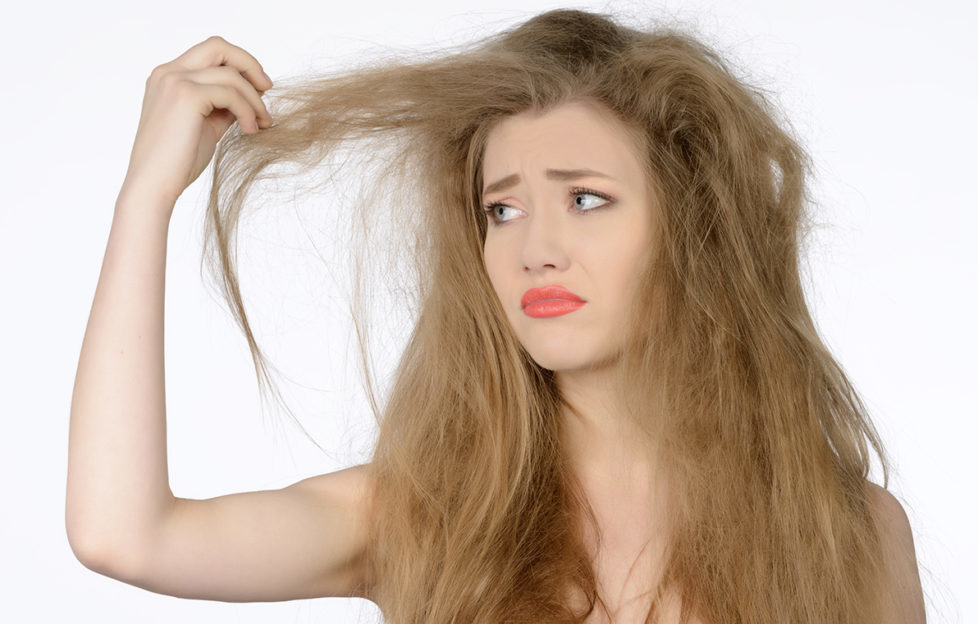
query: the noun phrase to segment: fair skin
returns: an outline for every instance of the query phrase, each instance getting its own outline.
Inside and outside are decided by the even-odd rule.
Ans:
[[[605,110],[583,102],[571,102],[542,114],[530,111],[507,118],[494,127],[487,141],[483,162],[483,205],[494,208],[488,215],[483,262],[516,337],[540,366],[552,371],[564,397],[579,411],[564,413],[567,451],[596,513],[603,538],[595,564],[599,586],[616,621],[633,621],[649,608],[642,599],[653,580],[644,570],[657,566],[664,538],[656,519],[651,474],[644,466],[639,435],[623,423],[611,383],[616,357],[623,337],[617,334],[640,259],[651,240],[652,226],[645,176],[635,146],[622,125]],[[584,306],[560,316],[538,318],[525,313],[520,301],[525,290],[552,285],[562,286],[586,301]],[[546,170],[576,171],[580,174],[556,176]]]
[[[651,469],[647,465],[639,434],[624,423],[611,381],[622,336],[618,334],[642,254],[651,242],[653,226],[649,208],[650,196],[636,146],[622,124],[603,108],[579,101],[566,103],[544,113],[529,111],[503,120],[489,135],[483,160],[483,204],[495,206],[489,216],[484,251],[485,266],[508,319],[521,343],[539,365],[552,371],[564,397],[578,410],[564,412],[567,453],[592,505],[602,538],[589,534],[589,545],[596,549],[595,573],[613,621],[639,621],[648,608],[648,591],[661,564],[665,534],[654,503],[659,497]],[[527,288],[561,285],[588,302],[582,307],[562,316],[539,318],[526,314],[520,300]],[[547,169],[586,172],[574,177],[548,175]],[[497,181],[510,178],[514,184],[501,190]],[[603,614],[596,610],[588,621],[600,622]]]
[[[72,393],[65,519],[70,547],[81,562],[95,571],[156,592],[182,597],[230,601],[272,601],[331,596],[372,596],[360,562],[367,547],[369,485],[364,465],[312,477],[282,489],[234,494],[203,500],[177,497],[170,491],[167,466],[163,364],[164,291],[167,230],[176,199],[210,162],[217,142],[235,120],[245,132],[258,132],[272,123],[260,95],[271,86],[254,56],[216,36],[155,69],[150,76],[128,170],[119,194]],[[622,553],[635,550],[648,533],[641,524],[630,526],[628,518],[652,517],[648,501],[629,502],[629,492],[643,483],[643,470],[631,471],[632,478],[615,481],[611,450],[622,441],[609,397],[602,391],[605,365],[613,359],[614,343],[607,340],[619,309],[614,297],[628,278],[630,263],[600,264],[601,241],[586,241],[580,226],[587,222],[607,234],[621,234],[622,219],[641,219],[641,196],[625,187],[614,189],[620,211],[581,218],[561,210],[557,190],[539,176],[543,167],[587,166],[610,169],[610,163],[589,162],[577,150],[566,152],[582,161],[557,160],[551,152],[539,151],[537,162],[518,156],[497,166],[519,167],[524,182],[509,192],[527,216],[505,237],[492,240],[523,247],[515,261],[530,272],[507,269],[506,287],[497,287],[501,300],[522,287],[516,276],[575,277],[565,285],[588,299],[589,324],[576,326],[581,336],[569,345],[565,341],[570,315],[543,332],[528,323],[514,326],[533,355],[561,370],[561,386],[582,410],[577,448],[593,450],[592,478],[595,506]],[[900,504],[883,489],[874,489],[899,608],[887,622],[923,622],[910,528]],[[625,574],[599,562],[604,583],[613,589]],[[497,148],[506,146],[499,135],[491,136]],[[512,173],[486,170],[487,177]],[[601,201],[587,196],[588,206]],[[618,621],[630,621],[623,610]]]
[[[234,494],[203,500],[175,497],[169,487],[166,451],[163,319],[167,230],[176,199],[209,163],[219,140],[235,120],[249,134],[272,124],[260,94],[271,86],[254,56],[220,38],[212,37],[152,71],[149,77],[129,167],[117,200],[111,229],[81,352],[71,401],[65,521],[70,546],[80,561],[91,569],[152,591],[181,597],[233,601],[271,601],[324,596],[349,596],[364,578],[358,562],[366,544],[367,485],[363,466],[305,479],[284,489]]]
[[[518,339],[541,367],[554,371],[564,397],[582,412],[583,418],[567,417],[575,455],[581,460],[606,462],[629,448],[634,433],[621,429],[610,380],[621,339],[617,334],[641,255],[648,246],[653,232],[642,165],[624,129],[609,113],[582,102],[566,103],[543,115],[527,112],[503,120],[489,134],[483,162],[483,179],[490,192],[483,194],[483,205],[500,202],[489,217],[484,250],[486,270]],[[553,284],[563,286],[588,302],[568,315],[536,319],[524,313],[519,301],[525,290]],[[595,171],[571,178],[547,176],[546,169]],[[492,190],[491,186],[514,175],[519,179],[506,189]],[[572,194],[579,186],[611,198],[587,192]]]
[[[540,366],[553,371],[563,394],[584,416],[580,419],[567,416],[575,455],[582,461],[608,461],[630,447],[635,433],[623,429],[610,379],[622,338],[617,334],[640,258],[651,241],[652,229],[648,192],[642,166],[624,128],[607,112],[581,102],[567,103],[543,115],[527,112],[503,120],[490,132],[483,160],[484,205],[497,204],[488,221],[484,252],[485,267],[510,323],[521,343]],[[560,316],[539,319],[524,313],[520,301],[527,289],[559,284],[588,302],[581,308]],[[573,177],[548,175],[544,169],[582,171]],[[492,187],[508,177],[515,182],[507,188],[492,191]],[[575,192],[577,188],[593,191],[611,199],[588,192]]]

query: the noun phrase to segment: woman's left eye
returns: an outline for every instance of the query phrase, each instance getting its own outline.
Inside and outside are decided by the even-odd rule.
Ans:
[[[581,209],[584,212],[588,212],[596,208],[601,207],[605,203],[611,203],[611,199],[603,194],[587,189],[572,189],[571,193],[574,202],[575,208]],[[596,205],[587,206],[587,201],[580,201],[578,199],[586,196],[589,196],[603,200]]]

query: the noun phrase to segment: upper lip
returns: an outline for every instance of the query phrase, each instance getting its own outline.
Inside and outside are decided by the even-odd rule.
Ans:
[[[531,288],[524,293],[521,300],[521,306],[524,308],[533,303],[542,300],[550,300],[554,299],[581,302],[585,301],[574,293],[559,285],[551,285],[538,288]]]

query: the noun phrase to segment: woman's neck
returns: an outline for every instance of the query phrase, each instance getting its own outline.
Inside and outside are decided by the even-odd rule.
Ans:
[[[562,397],[573,409],[563,407],[561,428],[565,452],[573,464],[581,468],[598,467],[603,471],[612,469],[617,472],[635,467],[647,467],[650,459],[647,444],[644,436],[635,424],[625,417],[619,396],[614,387],[614,369],[610,367],[597,369],[566,371],[559,371],[555,376]]]

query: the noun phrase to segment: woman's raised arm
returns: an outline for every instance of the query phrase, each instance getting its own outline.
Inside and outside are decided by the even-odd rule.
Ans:
[[[275,600],[328,595],[364,595],[362,561],[368,492],[364,466],[304,480],[282,490],[235,494],[206,500],[176,499],[169,488],[166,449],[164,358],[164,287],[168,223],[177,198],[208,164],[218,141],[235,119],[247,133],[272,123],[260,95],[272,85],[252,55],[218,37],[211,37],[174,60],[154,69],[146,85],[143,107],[128,171],[117,202],[77,370],[71,404],[65,523],[70,544],[78,559],[93,570],[160,593],[230,601]]]

